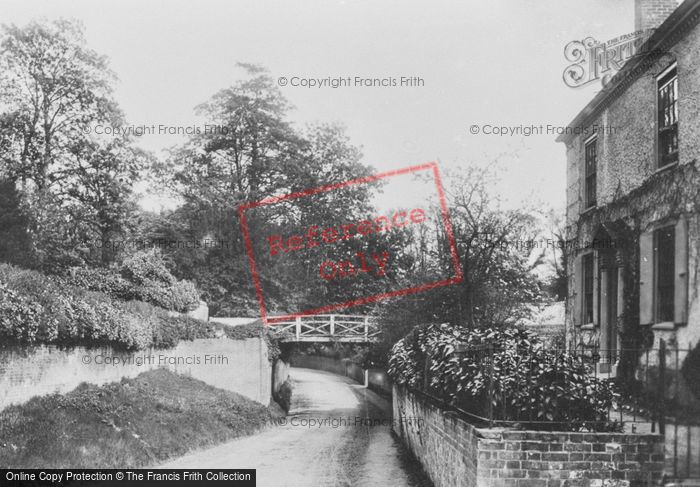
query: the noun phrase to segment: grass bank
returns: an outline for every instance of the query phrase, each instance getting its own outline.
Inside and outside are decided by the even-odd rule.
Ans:
[[[155,464],[184,454],[191,450],[214,445],[237,437],[251,434],[265,426],[276,412],[238,394],[215,388],[195,379],[160,369],[144,373],[133,379],[127,379],[100,387],[84,384],[68,394],[37,397],[22,405],[9,407],[0,413],[0,464],[5,468],[135,468]]]

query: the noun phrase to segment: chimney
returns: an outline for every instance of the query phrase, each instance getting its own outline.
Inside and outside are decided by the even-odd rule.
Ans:
[[[673,11],[679,6],[679,0],[635,0],[635,31],[651,29],[656,28],[664,22]]]

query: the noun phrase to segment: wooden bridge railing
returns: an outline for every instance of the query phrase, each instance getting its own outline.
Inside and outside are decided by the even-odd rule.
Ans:
[[[284,335],[282,340],[304,342],[338,341],[345,342],[370,342],[379,334],[376,324],[370,316],[358,315],[340,315],[332,314],[326,315],[297,316],[293,319],[278,321],[273,317],[269,317],[269,326],[276,333]]]

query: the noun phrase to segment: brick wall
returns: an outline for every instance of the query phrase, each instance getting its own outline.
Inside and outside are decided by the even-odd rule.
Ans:
[[[429,401],[423,400],[399,387],[393,386],[393,427],[394,431],[418,460],[436,487],[473,487],[477,485],[478,446],[479,436],[475,427],[454,415],[447,414]]]
[[[553,487],[578,485],[596,487],[617,485],[622,486],[644,485],[661,480],[664,465],[663,438],[659,435],[647,435],[596,433],[570,433],[494,430],[479,429],[479,460],[477,469],[478,485],[511,485],[521,487]]]
[[[678,6],[679,2],[676,0],[635,0],[635,30],[640,30],[658,27]]]
[[[81,347],[63,349],[53,346],[44,346],[0,349],[0,410],[12,404],[22,404],[34,396],[69,392],[83,382],[99,385],[120,380],[124,377],[134,377],[142,372],[160,367],[165,367],[177,373],[188,375],[219,388],[236,392],[268,406],[270,400],[272,371],[268,358],[267,344],[261,339],[232,340],[224,337],[216,339],[202,339],[182,342],[175,348],[168,350],[149,350],[127,353],[108,348],[88,349]]]
[[[506,429],[491,429],[477,428],[452,413],[446,412],[427,399],[395,386],[393,396],[394,430],[421,464],[436,487],[574,487],[578,486],[593,487],[631,487],[661,481],[664,464],[663,437],[659,435],[517,431]]]

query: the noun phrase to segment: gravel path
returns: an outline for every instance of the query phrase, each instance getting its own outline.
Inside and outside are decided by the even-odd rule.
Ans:
[[[426,487],[430,485],[407,456],[404,449],[391,434],[391,405],[381,397],[346,378],[330,373],[308,369],[292,368],[290,373],[294,383],[293,401],[289,416],[275,426],[256,435],[235,440],[206,450],[193,453],[164,464],[159,467],[184,469],[195,468],[257,468],[257,485],[262,487],[311,486],[361,486]]]

